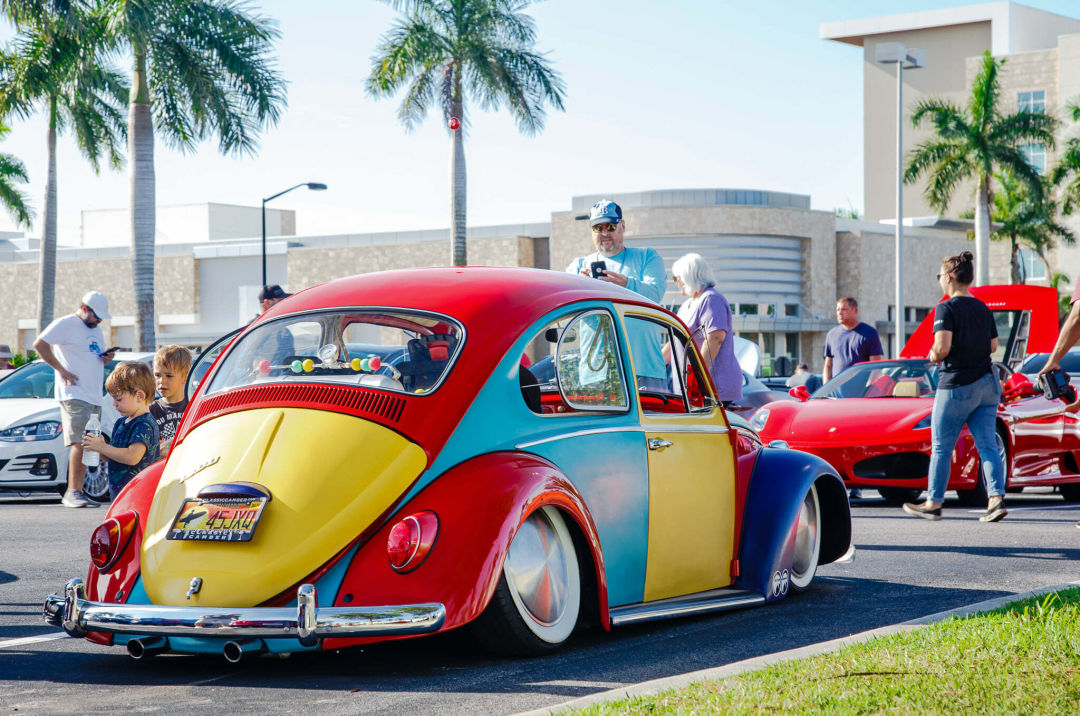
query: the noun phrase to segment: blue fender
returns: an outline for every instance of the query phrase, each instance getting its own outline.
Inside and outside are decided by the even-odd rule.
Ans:
[[[811,486],[816,484],[821,515],[819,538],[821,542],[819,565],[834,561],[846,553],[851,543],[851,518],[846,489],[835,469],[822,459],[804,452],[782,448],[764,448],[756,460],[747,494],[739,552],[740,575],[735,582],[736,586],[763,594],[768,602],[782,598],[787,595],[795,534],[793,528],[805,495]]]

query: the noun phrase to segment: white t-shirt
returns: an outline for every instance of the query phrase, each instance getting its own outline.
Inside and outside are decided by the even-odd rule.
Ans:
[[[40,339],[48,343],[62,366],[78,377],[78,384],[68,386],[57,374],[53,395],[60,400],[76,399],[97,406],[103,405],[102,388],[104,377],[104,364],[100,356],[107,348],[100,327],[89,328],[77,314],[71,314],[55,320],[39,335]]]

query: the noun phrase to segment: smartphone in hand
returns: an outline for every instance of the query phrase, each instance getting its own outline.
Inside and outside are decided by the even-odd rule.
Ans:
[[[591,276],[594,278],[599,278],[606,274],[606,263],[603,261],[595,261],[590,264]]]

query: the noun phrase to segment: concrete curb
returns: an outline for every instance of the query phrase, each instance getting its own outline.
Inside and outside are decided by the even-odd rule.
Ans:
[[[940,612],[904,622],[802,647],[753,658],[721,666],[643,682],[582,697],[553,706],[520,713],[516,716],[547,716],[552,713],[576,710],[595,704],[632,696],[651,696],[671,689],[684,687],[697,682],[722,679],[767,667],[776,664],[834,651],[842,647],[860,643],[876,638],[920,628],[953,617],[966,616],[999,608],[1007,604],[1051,592],[1059,591],[1080,585],[1080,579],[1073,582],[1043,587],[1026,593],[1008,595]]]

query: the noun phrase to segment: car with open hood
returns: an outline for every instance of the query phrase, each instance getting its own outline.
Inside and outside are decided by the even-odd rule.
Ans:
[[[927,487],[931,445],[930,419],[938,378],[938,367],[925,358],[932,341],[932,312],[905,346],[902,359],[859,363],[851,366],[810,395],[806,388],[791,390],[802,402],[777,402],[761,408],[749,419],[764,441],[783,440],[793,448],[813,453],[831,463],[851,488],[874,488],[893,505],[916,500]],[[1013,371],[1029,352],[1049,351],[1057,337],[1057,294],[1053,288],[1030,286],[987,286],[971,288],[971,294],[987,303],[995,317],[1000,341],[994,369],[1003,387],[997,419],[996,442],[1006,468],[1006,486],[1011,492],[1038,486],[1055,486],[1067,501],[1080,501],[1080,414],[1065,409],[1061,400],[1047,400],[1026,375]],[[962,504],[984,506],[988,496],[973,438],[965,426],[953,453],[948,489],[956,491]]]
[[[844,484],[826,461],[782,447],[765,447],[745,421],[725,414],[685,326],[674,315],[629,291],[585,278],[548,271],[473,267],[386,272],[341,279],[297,293],[200,356],[191,378],[198,381],[168,457],[139,474],[123,490],[92,537],[90,571],[45,601],[45,618],[75,636],[126,648],[136,659],[165,651],[221,654],[234,661],[254,653],[328,649],[468,627],[482,644],[505,653],[540,653],[560,646],[580,624],[612,626],[772,602],[810,586],[818,566],[851,556],[851,524]],[[640,389],[635,366],[659,357],[668,378]],[[526,366],[551,353],[557,380],[540,384]]]

